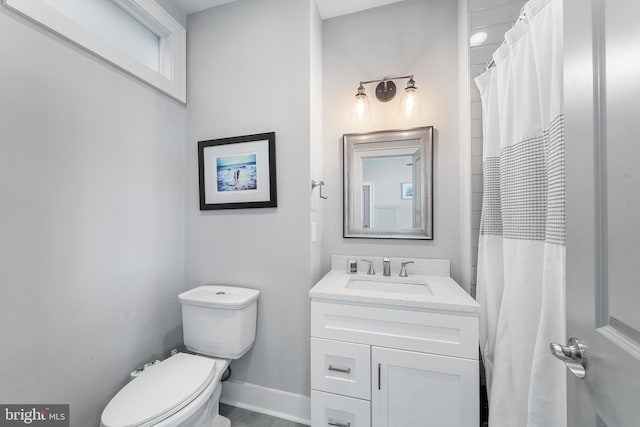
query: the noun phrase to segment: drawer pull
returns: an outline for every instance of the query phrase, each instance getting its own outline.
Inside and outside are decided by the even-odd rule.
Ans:
[[[347,424],[343,423],[337,422],[332,419],[329,419],[328,424],[329,426],[340,427],[349,427],[351,426],[351,422],[345,423]]]
[[[328,370],[338,372],[345,373],[349,374],[351,372],[351,368],[344,368],[336,367],[330,364],[328,367]]]

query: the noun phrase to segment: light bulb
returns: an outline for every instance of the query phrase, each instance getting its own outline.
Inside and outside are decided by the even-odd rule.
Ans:
[[[358,119],[362,119],[364,116],[365,110],[365,106],[367,101],[366,96],[357,96],[356,99],[356,115]]]
[[[406,94],[404,106],[404,115],[408,117],[412,116],[415,107],[416,99],[416,89],[414,88],[412,89],[406,89],[405,92]]]
[[[352,120],[357,123],[361,123],[370,120],[369,103],[368,99],[364,91],[363,85],[361,84],[355,97],[355,101],[353,110],[352,115]]]
[[[418,106],[417,89],[415,85],[415,81],[411,77],[404,91],[401,99],[398,112],[398,116],[405,118],[410,119],[418,112]]]

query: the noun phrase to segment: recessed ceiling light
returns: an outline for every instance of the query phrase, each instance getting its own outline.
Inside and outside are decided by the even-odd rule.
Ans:
[[[476,46],[482,43],[487,39],[488,35],[486,32],[477,32],[470,37],[470,46]]]

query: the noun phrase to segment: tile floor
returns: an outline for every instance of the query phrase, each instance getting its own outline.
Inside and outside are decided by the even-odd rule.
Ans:
[[[222,404],[220,404],[220,414],[230,419],[233,427],[308,427],[304,425],[270,416],[257,413],[231,406]]]

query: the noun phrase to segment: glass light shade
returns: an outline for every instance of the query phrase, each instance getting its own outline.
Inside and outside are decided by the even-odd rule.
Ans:
[[[359,93],[355,96],[355,100],[352,115],[352,121],[356,123],[360,123],[365,122],[370,120],[370,113],[369,102],[367,97],[365,93],[359,91]]]
[[[413,118],[419,110],[418,100],[417,93],[417,88],[413,87],[407,87],[404,91],[400,101],[398,116],[409,119]]]

